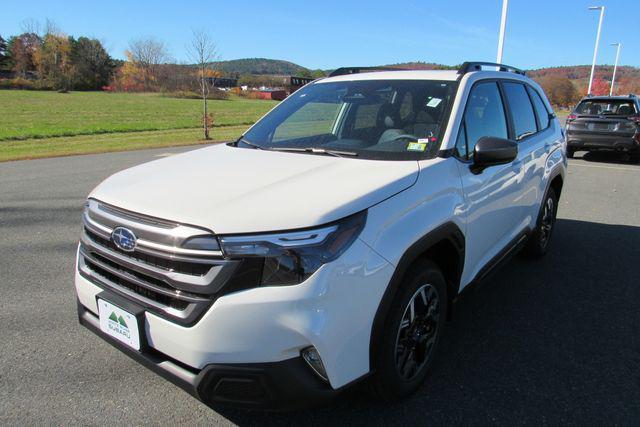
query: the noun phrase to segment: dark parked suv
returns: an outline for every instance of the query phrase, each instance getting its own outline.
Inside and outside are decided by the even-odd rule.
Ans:
[[[581,100],[572,113],[568,116],[566,124],[567,146],[567,156],[571,158],[576,151],[609,150],[614,150],[626,153],[635,161],[640,161],[640,105],[638,96],[631,94],[627,96],[587,97]]]

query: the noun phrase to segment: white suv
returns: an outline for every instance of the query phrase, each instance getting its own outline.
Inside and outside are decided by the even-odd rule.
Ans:
[[[217,145],[140,165],[109,177],[90,194],[84,213],[84,229],[78,251],[75,281],[80,322],[116,347],[211,406],[222,402],[256,408],[282,409],[313,405],[366,378],[379,397],[389,401],[413,393],[425,379],[452,304],[462,289],[484,278],[494,266],[525,245],[532,255],[543,255],[548,247],[567,165],[563,133],[541,88],[517,69],[497,64],[465,63],[459,71],[381,71],[347,68],[305,86],[274,108],[234,143]]]

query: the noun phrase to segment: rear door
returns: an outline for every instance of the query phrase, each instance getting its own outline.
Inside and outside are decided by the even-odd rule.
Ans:
[[[510,115],[513,132],[511,136],[518,144],[518,159],[522,164],[522,195],[516,200],[522,214],[521,230],[527,227],[532,228],[537,218],[538,209],[544,187],[543,183],[546,158],[555,140],[553,131],[549,127],[550,122],[548,113],[541,112],[537,114],[532,96],[537,96],[536,101],[542,104],[542,108],[546,110],[540,98],[534,90],[524,83],[512,81],[506,81],[502,83]]]

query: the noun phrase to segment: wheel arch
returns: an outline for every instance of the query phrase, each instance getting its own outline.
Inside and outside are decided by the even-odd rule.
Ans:
[[[447,222],[426,234],[407,249],[400,259],[382,298],[375,315],[372,327],[370,342],[370,367],[372,371],[376,361],[376,355],[380,337],[385,325],[391,307],[391,303],[400,288],[406,274],[414,263],[422,259],[428,259],[436,263],[443,273],[447,284],[447,294],[448,313],[450,313],[451,305],[459,290],[465,255],[465,240],[464,235],[458,226],[452,222]]]
[[[553,189],[556,194],[557,198],[560,199],[560,196],[562,191],[564,180],[562,175],[559,171],[551,179],[548,187]],[[547,190],[548,193],[548,188]]]

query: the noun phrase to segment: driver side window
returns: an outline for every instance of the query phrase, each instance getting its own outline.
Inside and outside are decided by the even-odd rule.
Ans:
[[[496,82],[488,82],[475,85],[471,90],[460,129],[456,145],[459,155],[464,158],[469,158],[473,155],[474,148],[479,139],[485,136],[491,136],[503,138],[508,138],[507,126],[505,112],[498,86]]]

